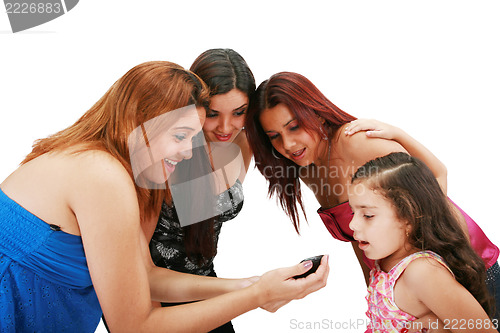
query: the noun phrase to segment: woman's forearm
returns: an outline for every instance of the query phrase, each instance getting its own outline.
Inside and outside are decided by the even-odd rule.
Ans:
[[[186,302],[207,299],[246,287],[252,283],[250,279],[226,279],[213,277],[201,276],[178,272],[159,267],[155,267],[150,270],[149,279],[151,290],[151,297],[153,301],[170,302]],[[175,288],[171,287],[175,284]]]
[[[366,131],[366,136],[373,138],[379,138],[394,141],[398,143],[411,155],[416,157],[421,160],[430,168],[440,185],[444,193],[447,194],[447,170],[445,165],[429,150],[423,145],[401,129],[397,127],[372,119],[358,119],[348,124],[345,128],[345,135],[351,135],[360,131]]]
[[[445,165],[428,149],[422,144],[401,129],[397,128],[395,135],[394,140],[403,146],[407,150],[409,154],[423,161],[431,170],[438,181],[445,195],[447,191],[447,169]]]
[[[206,332],[219,326],[244,313],[259,307],[260,304],[259,295],[255,288],[245,288],[233,292],[199,302],[164,308],[157,308],[153,309],[144,327],[144,331],[173,332]],[[165,323],[159,327],[158,323]]]

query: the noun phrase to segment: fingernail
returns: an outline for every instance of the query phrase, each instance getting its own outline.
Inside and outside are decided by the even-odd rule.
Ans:
[[[309,269],[311,267],[312,267],[313,264],[311,260],[307,260],[309,261],[304,262],[303,267]]]

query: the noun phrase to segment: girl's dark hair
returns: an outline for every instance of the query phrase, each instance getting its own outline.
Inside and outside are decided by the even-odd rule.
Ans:
[[[492,299],[485,284],[486,274],[485,264],[481,258],[473,249],[467,236],[462,228],[451,203],[443,192],[432,172],[422,161],[405,153],[398,152],[390,154],[370,161],[358,169],[352,178],[352,183],[363,181],[367,181],[370,188],[381,192],[394,206],[399,219],[408,223],[411,228],[408,239],[411,245],[417,249],[432,251],[442,256],[455,276],[456,280],[466,288],[476,299],[487,313],[492,313],[493,307]]]
[[[343,111],[326,98],[312,82],[300,74],[289,72],[279,72],[260,84],[251,100],[245,124],[247,134],[250,146],[254,154],[255,164],[261,173],[269,183],[268,193],[270,197],[276,194],[282,208],[291,219],[297,232],[299,232],[299,222],[297,202],[305,215],[300,188],[299,173],[299,166],[276,151],[273,152],[273,147],[262,127],[259,119],[262,112],[279,104],[287,106],[297,119],[299,126],[304,127],[306,131],[321,133],[323,125],[330,135],[344,124],[356,119],[356,118]],[[324,125],[319,117],[325,120]]]
[[[256,87],[254,76],[243,57],[232,49],[210,49],[199,55],[191,66],[191,70],[203,80],[208,87],[210,96],[227,93],[235,88],[246,94],[250,98],[253,94]],[[217,254],[214,238],[214,224],[217,217],[213,217],[184,227],[184,244],[189,258],[197,263],[202,264]],[[193,156],[190,160],[186,160],[176,169],[180,172],[175,177],[185,181],[211,173],[210,162],[204,146],[193,149]],[[185,194],[186,200],[196,203],[196,208],[191,213],[193,222],[198,221],[197,212],[214,210],[218,195],[214,194],[213,200],[208,200],[207,192],[213,190],[215,185],[210,183],[206,184],[201,192],[198,184]],[[202,132],[195,140],[203,140]]]
[[[227,93],[235,88],[246,94],[250,98],[254,92],[256,87],[254,76],[248,65],[241,55],[231,49],[225,49],[220,48],[208,50],[199,55],[193,63],[190,70],[195,73],[209,86],[210,96]]]
[[[206,265],[216,254],[216,248],[214,240],[214,225],[216,217],[212,217],[206,218],[206,215],[215,212],[215,208],[217,204],[217,198],[216,187],[212,177],[205,177],[213,172],[210,163],[209,157],[206,152],[204,135],[202,131],[193,138],[192,158],[179,162],[174,172],[169,179],[169,184],[172,188],[172,197],[178,216],[181,214],[186,220],[182,221],[184,236],[184,245],[189,259],[199,265]],[[176,191],[176,185],[181,185],[180,189]],[[178,210],[181,209],[182,213]]]

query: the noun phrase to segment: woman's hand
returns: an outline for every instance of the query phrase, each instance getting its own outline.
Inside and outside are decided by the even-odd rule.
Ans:
[[[326,254],[322,259],[321,263],[316,272],[304,278],[296,279],[292,277],[306,273],[312,266],[312,261],[307,261],[290,267],[277,269],[264,274],[255,285],[259,290],[260,307],[270,312],[275,312],[284,305],[295,299],[301,299],[313,292],[323,288],[326,284],[329,272],[328,257]]]
[[[357,119],[346,125],[345,130],[345,135],[350,136],[361,131],[365,131],[367,137],[372,138],[377,138],[395,141],[401,145],[409,154],[422,160],[431,170],[439,183],[444,194],[447,194],[447,170],[445,165],[424,146],[413,138],[400,128],[372,119]]]
[[[400,130],[399,128],[390,125],[379,121],[374,119],[358,119],[349,123],[345,128],[345,135],[352,135],[356,133],[361,131],[365,131],[368,137],[385,139],[392,140],[396,140],[399,134]]]

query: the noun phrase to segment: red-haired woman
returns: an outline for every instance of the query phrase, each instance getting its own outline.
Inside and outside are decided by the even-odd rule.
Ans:
[[[348,189],[352,175],[361,166],[374,158],[384,156],[392,152],[407,152],[423,161],[430,167],[446,194],[447,168],[428,150],[401,130],[381,123],[358,120],[340,109],[325,97],[309,80],[300,74],[289,72],[280,72],[261,83],[252,99],[245,125],[251,148],[254,153],[256,166],[269,183],[269,194],[277,196],[282,207],[293,222],[295,229],[299,230],[298,206],[304,210],[300,188],[300,179],[313,191],[321,207],[318,212],[326,227],[335,239],[351,242],[367,280],[369,271],[373,263],[366,258],[353,237],[353,231],[349,228],[352,212],[348,203]],[[490,289],[500,282],[500,272],[497,261],[499,250],[468,215],[457,207],[456,211],[462,214],[463,227],[468,230],[473,247],[482,258],[488,270],[487,284]],[[500,290],[489,290],[495,294],[498,304],[500,297]],[[358,131],[376,129],[367,133],[372,137]]]

